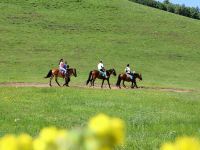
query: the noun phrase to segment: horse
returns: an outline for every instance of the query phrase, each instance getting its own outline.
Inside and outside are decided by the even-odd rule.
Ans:
[[[118,79],[116,85],[117,87],[121,88],[120,83],[121,85],[121,81],[123,81],[123,87],[126,88],[125,84],[124,83],[125,81],[130,82],[132,82],[131,88],[135,88],[134,87],[138,88],[136,81],[136,77],[137,78],[140,80],[142,80],[142,75],[138,73],[134,73],[132,81],[130,77],[130,75],[129,77],[126,73],[123,73],[118,75]]]
[[[115,76],[116,76],[116,72],[115,69],[108,69],[110,70],[106,70],[106,72],[107,78],[103,77],[99,71],[97,70],[90,71],[88,79],[86,82],[86,84],[87,86],[90,81],[92,87],[93,86],[94,88],[94,83],[96,79],[96,78],[101,79],[102,79],[102,83],[101,88],[103,88],[104,80],[107,80],[109,87],[111,90],[110,82],[109,84],[109,79],[112,74]]]
[[[51,82],[54,77],[55,77],[55,80],[59,87],[60,86],[61,86],[58,81],[57,79],[58,77],[66,79],[65,80],[65,84],[64,82],[63,86],[67,85],[65,86],[69,86],[68,84],[70,80],[70,76],[74,75],[72,76],[77,77],[76,69],[75,68],[71,68],[67,69],[67,76],[65,77],[66,76],[62,73],[61,73],[59,69],[55,68],[50,70],[49,70],[48,74],[43,78],[50,78],[50,80],[49,85],[52,86]]]

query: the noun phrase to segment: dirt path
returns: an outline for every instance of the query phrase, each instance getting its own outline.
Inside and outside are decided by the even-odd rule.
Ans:
[[[26,82],[2,82],[4,83],[0,83],[0,87],[48,87],[50,86],[46,83],[38,83],[34,82],[30,83]],[[180,93],[195,92],[195,90],[186,89],[170,88],[153,87],[141,87],[137,89],[133,89],[126,87],[128,88],[121,88],[121,90],[154,90],[160,91],[173,92]],[[72,86],[71,84],[71,87],[80,88],[93,88],[88,86],[77,84],[73,84]],[[120,90],[120,89],[115,86],[112,86],[112,89],[116,90]],[[97,84],[94,88],[100,89],[101,87],[98,85]],[[108,89],[108,86],[106,85],[105,84],[104,89]],[[53,84],[54,87],[57,87],[57,85]]]

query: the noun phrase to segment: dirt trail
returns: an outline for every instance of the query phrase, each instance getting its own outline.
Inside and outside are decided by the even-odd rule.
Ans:
[[[4,83],[0,83],[0,87],[41,87],[39,88],[44,87],[48,87],[50,86],[46,83],[42,83],[32,82],[31,83],[25,82],[2,82]],[[195,92],[195,90],[186,89],[170,88],[153,87],[141,87],[137,89],[133,89],[134,90],[155,90],[160,91],[173,92],[180,93]],[[74,85],[71,85],[71,87],[80,88],[93,88],[88,86],[87,86],[79,84],[80,85],[76,84],[72,84]],[[115,86],[111,86],[112,88],[112,89],[116,90],[120,90],[120,89]],[[128,88],[121,88],[121,90],[132,90],[132,89],[127,87]],[[98,85],[97,84],[94,88],[100,89],[101,87]],[[108,86],[106,85],[105,84],[104,89],[108,89]],[[53,87],[58,87],[57,85],[53,84]]]

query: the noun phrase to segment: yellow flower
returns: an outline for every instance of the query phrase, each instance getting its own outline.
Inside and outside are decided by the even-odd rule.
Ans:
[[[90,130],[96,134],[101,136],[105,136],[105,135],[109,134],[110,130],[110,118],[107,116],[103,114],[100,114],[96,116],[92,118],[91,118],[88,125],[89,129]]]
[[[103,114],[100,114],[90,119],[88,126],[89,131],[91,134],[89,137],[90,140],[93,139],[92,142],[97,144],[91,144],[87,143],[89,141],[87,140],[86,142],[88,146],[89,147],[96,147],[94,146],[98,147],[92,150],[108,150],[112,149],[115,145],[121,144],[124,142],[125,126],[124,122],[121,119],[117,118],[111,118]],[[93,142],[96,141],[98,142]]]
[[[19,150],[32,150],[32,148],[33,144],[32,146],[33,141],[31,136],[27,134],[21,134],[18,138],[18,140]]]
[[[117,118],[113,118],[112,120],[111,118],[111,127],[112,133],[114,140],[114,144],[123,144],[124,140],[125,130],[125,124],[121,119]]]
[[[4,136],[2,139],[1,137],[0,146],[0,150],[18,150],[18,146],[17,139],[14,135],[8,135]]]
[[[102,147],[97,150],[112,150],[112,147],[108,146],[104,146],[106,147]]]
[[[47,145],[45,144],[47,143],[43,142],[40,138],[38,138],[34,140],[33,143],[33,150],[46,150]]]
[[[171,143],[166,143],[162,145],[161,150],[176,150],[175,145]]]
[[[68,148],[68,141],[69,139],[67,130],[59,130],[57,134],[56,141],[56,143],[58,150],[67,150]]]
[[[39,135],[40,139],[47,143],[49,143],[54,142],[56,138],[58,133],[58,129],[54,127],[50,127],[42,129]]]
[[[179,138],[177,139],[175,144],[177,148],[177,150],[200,150],[200,141],[194,138],[188,137],[181,137],[183,138]]]
[[[167,143],[162,145],[161,150],[200,150],[200,141],[197,139],[189,137],[184,137],[176,139],[175,143]]]
[[[40,133],[38,138],[34,141],[34,150],[67,150],[67,142],[68,134],[67,130],[58,130],[57,128],[53,127],[50,127],[42,129]]]

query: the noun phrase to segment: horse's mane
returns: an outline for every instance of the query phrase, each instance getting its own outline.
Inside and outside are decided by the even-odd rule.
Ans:
[[[111,71],[116,69],[112,68],[110,69],[105,70],[107,71]]]

